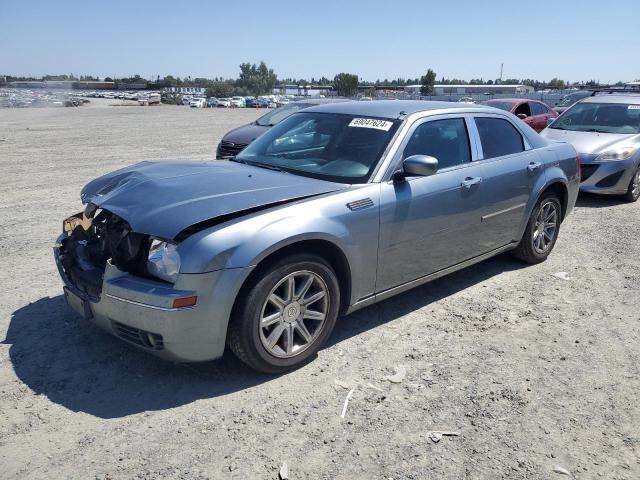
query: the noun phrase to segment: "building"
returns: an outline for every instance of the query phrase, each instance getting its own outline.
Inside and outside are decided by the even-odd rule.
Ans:
[[[491,84],[493,85],[434,85],[434,95],[454,95],[477,94],[526,94],[534,91],[534,88],[526,85]],[[421,85],[410,85],[405,87],[405,92],[413,94],[420,94]]]

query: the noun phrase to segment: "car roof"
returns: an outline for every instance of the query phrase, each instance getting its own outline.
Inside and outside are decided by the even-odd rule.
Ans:
[[[517,104],[523,103],[531,101],[541,103],[537,100],[536,100],[525,98],[493,98],[495,99],[490,99],[485,102],[501,102]]]
[[[640,95],[627,95],[617,94],[604,94],[587,97],[580,101],[580,103],[601,103],[624,104],[640,104]]]
[[[296,100],[296,101],[290,103],[301,104],[305,104],[320,105],[332,103],[347,102],[351,99],[339,98],[313,98],[311,99]]]
[[[371,102],[351,101],[321,105],[305,109],[305,112],[314,112],[356,115],[394,119],[404,115],[408,115],[419,112],[448,109],[493,109],[490,107],[473,104],[471,105],[458,102],[431,101],[411,100],[376,100]]]

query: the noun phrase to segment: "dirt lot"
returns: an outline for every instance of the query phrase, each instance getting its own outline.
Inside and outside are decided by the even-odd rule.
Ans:
[[[4,478],[196,478],[275,479],[282,462],[287,462],[291,479],[426,479],[538,479],[571,478],[640,479],[640,241],[640,204],[630,205],[606,198],[583,196],[563,227],[555,251],[545,264],[527,267],[503,255],[339,320],[330,342],[313,363],[293,373],[276,378],[253,373],[228,354],[219,362],[177,366],[144,354],[94,328],[80,324],[65,305],[50,249],[65,217],[80,210],[79,191],[86,182],[100,174],[143,159],[212,158],[216,142],[227,129],[257,117],[259,110],[198,110],[181,107],[112,107],[94,102],[92,107],[0,110],[0,340],[0,476]],[[435,443],[430,437],[432,430],[457,432]],[[340,416],[349,389],[355,388],[343,420]],[[405,378],[384,378],[406,368]]]

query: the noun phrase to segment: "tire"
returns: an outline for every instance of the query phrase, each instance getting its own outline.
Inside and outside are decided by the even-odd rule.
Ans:
[[[284,258],[257,272],[241,290],[231,316],[227,340],[229,347],[239,359],[254,369],[268,374],[280,374],[300,367],[312,359],[331,333],[337,319],[340,302],[340,291],[337,277],[331,266],[321,257],[310,254],[296,254]]]
[[[512,252],[515,257],[529,264],[535,264],[543,262],[549,255],[553,249],[557,240],[560,228],[560,223],[562,216],[562,206],[556,194],[549,193],[542,196],[535,205],[522,238],[519,244]],[[555,221],[548,218],[552,210],[554,214]],[[538,222],[546,218],[549,219],[543,225]],[[541,237],[543,231],[546,233]]]
[[[640,165],[634,173],[628,187],[627,193],[623,197],[625,201],[632,203],[637,201],[640,197]]]

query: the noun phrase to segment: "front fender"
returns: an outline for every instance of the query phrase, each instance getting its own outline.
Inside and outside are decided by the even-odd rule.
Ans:
[[[181,258],[181,273],[199,273],[223,269],[242,268],[254,266],[271,254],[289,245],[308,240],[323,240],[331,243],[342,251],[352,272],[351,283],[352,298],[358,299],[373,293],[376,275],[379,221],[379,184],[370,184],[256,213],[197,233],[183,241],[178,247]],[[348,209],[347,204],[364,198],[372,200],[366,207],[354,210]]]

